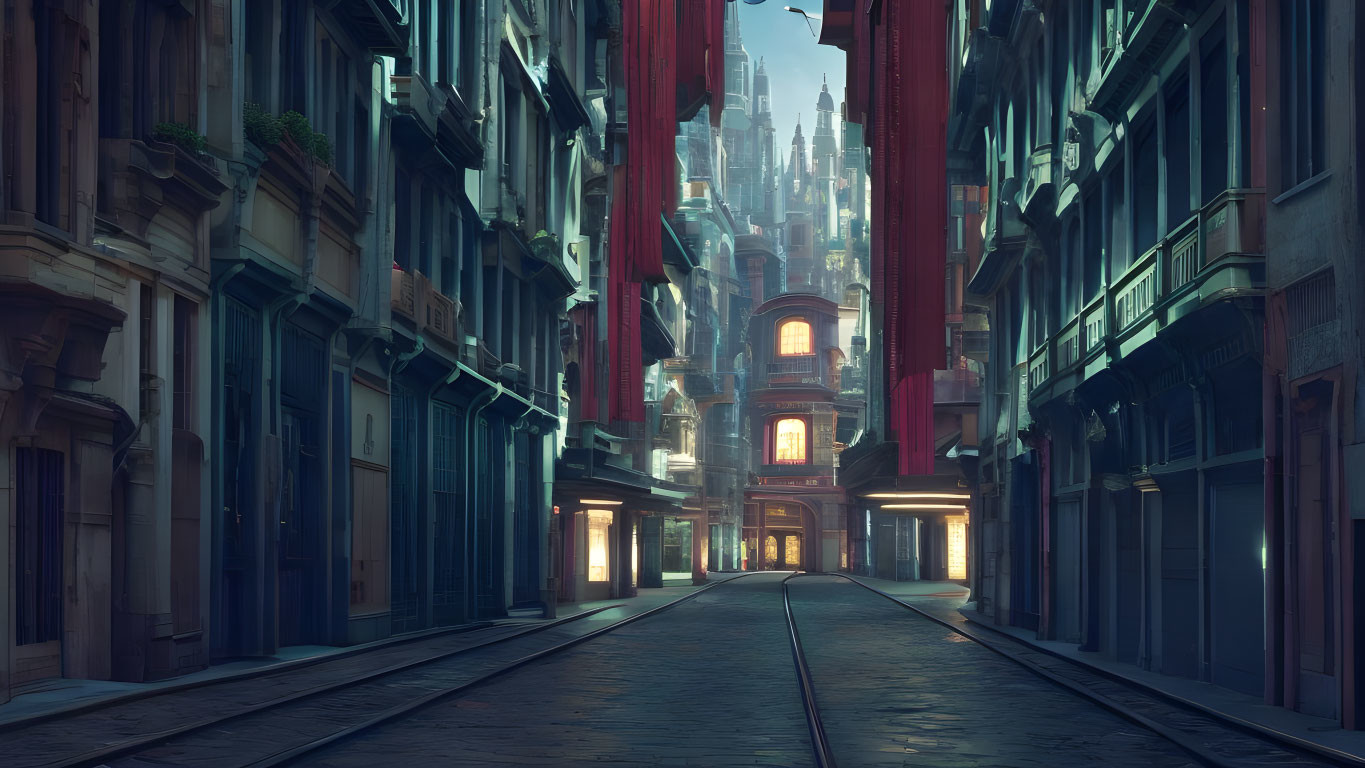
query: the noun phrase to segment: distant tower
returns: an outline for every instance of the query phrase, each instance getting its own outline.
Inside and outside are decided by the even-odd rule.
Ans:
[[[812,143],[812,182],[814,186],[812,205],[817,233],[823,242],[837,232],[838,222],[835,200],[836,179],[838,175],[838,146],[833,126],[834,104],[826,79],[817,100],[817,121]]]
[[[837,174],[836,164],[838,149],[833,126],[834,103],[826,80],[817,100],[817,119],[815,131],[812,140],[812,160],[815,179],[817,184],[834,179]]]
[[[750,108],[750,57],[743,45],[740,27],[739,13],[734,3],[725,3],[725,96],[724,109],[738,108],[748,115]]]
[[[796,197],[796,205],[800,206],[810,182],[805,140],[801,128],[799,113],[791,145],[791,153],[787,168],[791,183],[788,190],[788,195]]]
[[[764,60],[760,58],[753,80],[753,92],[754,116],[758,118],[771,115],[771,106],[768,74],[767,76]]]

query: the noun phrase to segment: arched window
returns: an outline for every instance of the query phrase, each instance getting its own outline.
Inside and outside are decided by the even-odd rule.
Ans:
[[[799,418],[784,418],[779,420],[774,424],[773,439],[773,459],[775,464],[806,464],[807,427],[806,420]]]
[[[787,320],[781,323],[778,329],[779,346],[778,353],[782,356],[811,355],[813,347],[811,324],[801,319],[797,318]]]

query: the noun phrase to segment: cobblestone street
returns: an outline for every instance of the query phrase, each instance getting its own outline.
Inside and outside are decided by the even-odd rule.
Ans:
[[[1206,748],[1220,765],[1312,765],[1317,763],[1186,715],[1167,716],[1166,723],[1193,724],[1173,739],[1096,704],[1088,692],[1103,686],[1060,661],[1016,664],[1015,653],[959,632],[961,599],[930,591],[900,598],[930,611],[920,615],[844,577],[765,572],[694,587],[672,588],[549,622],[524,622],[379,647],[314,665],[214,681],[187,689],[85,706],[87,711],[47,713],[35,723],[11,723],[0,736],[7,766],[244,766],[299,765],[351,768],[392,765],[819,766],[800,686],[784,603],[784,584],[813,687],[815,708],[837,765],[849,766],[1194,766],[1193,752]],[[1082,695],[1033,674],[1039,667],[1072,680]],[[1127,691],[1123,711],[1154,711],[1138,692]]]

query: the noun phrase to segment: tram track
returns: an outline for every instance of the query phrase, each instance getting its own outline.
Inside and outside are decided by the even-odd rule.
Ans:
[[[849,576],[835,573],[796,573],[783,582],[783,591],[799,678],[818,766],[834,765],[805,652],[791,606],[790,582],[799,577],[831,577],[845,580],[1010,661],[1043,680],[1083,698],[1165,740],[1201,764],[1221,768],[1239,768],[1271,766],[1365,766],[1359,758],[1305,742],[1243,722],[1229,720],[1192,703],[1159,695],[1116,676],[1106,676],[1068,659],[1033,648],[1007,635],[999,634],[1004,643],[943,619]]]
[[[257,693],[261,700],[170,727],[123,737],[113,734],[105,742],[90,748],[88,732],[85,742],[55,757],[49,753],[40,758],[3,762],[15,768],[127,768],[150,765],[240,766],[267,766],[284,765],[447,698],[451,698],[520,667],[682,603],[725,583],[730,579],[707,586],[659,606],[582,634],[573,633],[575,623],[621,605],[610,605],[514,631],[470,645],[409,658],[355,675],[293,690],[279,696],[271,696],[267,686]],[[69,718],[50,717],[37,724],[50,732],[91,711],[84,707]],[[524,648],[537,635],[557,635],[548,647]],[[22,738],[25,730],[11,725],[6,736]],[[454,666],[468,657],[472,666]]]
[[[518,669],[625,626],[670,609],[734,579],[725,579],[658,606],[584,633],[554,638],[549,645],[532,649],[516,647],[526,636],[562,629],[573,622],[617,606],[609,606],[464,649],[375,671],[371,674],[268,701],[246,711],[234,712],[162,733],[149,734],[71,758],[32,764],[44,768],[131,768],[154,765],[254,768],[295,764],[438,703],[451,700]],[[441,664],[472,653],[476,667],[444,668]]]

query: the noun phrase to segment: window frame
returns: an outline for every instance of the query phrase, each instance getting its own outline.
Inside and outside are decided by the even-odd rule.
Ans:
[[[1329,164],[1326,157],[1326,98],[1323,83],[1327,68],[1327,38],[1324,31],[1326,7],[1322,0],[1297,0],[1281,4],[1279,53],[1282,118],[1280,129],[1280,191],[1289,191],[1312,180],[1326,171]],[[1298,27],[1300,20],[1308,23],[1308,30],[1299,38]],[[1305,44],[1306,51],[1299,51],[1299,43]],[[1306,141],[1300,136],[1306,132]]]
[[[773,415],[768,421],[767,436],[766,457],[769,465],[778,466],[803,466],[812,464],[812,424],[810,415],[786,413]],[[802,429],[801,444],[801,451],[802,455],[800,459],[778,459],[780,429],[782,424],[799,423]]]
[[[803,315],[791,315],[781,318],[775,325],[775,331],[774,335],[776,356],[784,358],[813,356],[815,352],[814,335],[814,325]],[[806,326],[806,342],[805,351],[784,352],[784,331],[789,325],[800,324]]]

